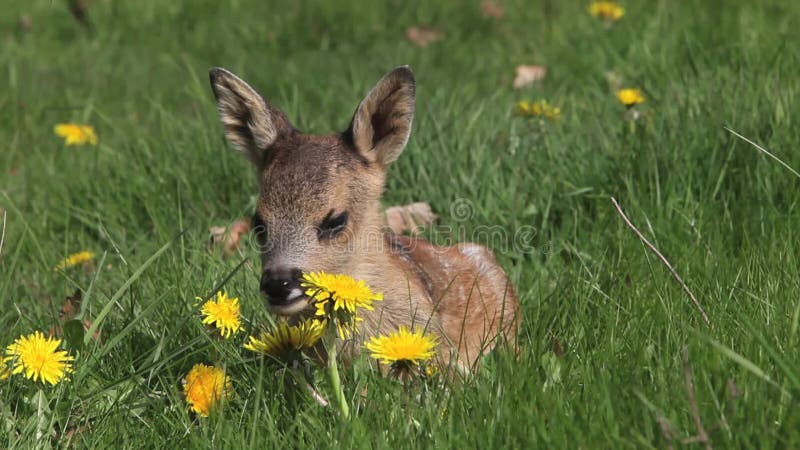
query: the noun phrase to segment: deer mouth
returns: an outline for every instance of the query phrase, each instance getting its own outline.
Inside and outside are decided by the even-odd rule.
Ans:
[[[300,313],[306,309],[309,305],[308,298],[299,288],[295,288],[290,291],[286,297],[280,298],[267,297],[267,307],[270,312],[280,315],[295,315]]]

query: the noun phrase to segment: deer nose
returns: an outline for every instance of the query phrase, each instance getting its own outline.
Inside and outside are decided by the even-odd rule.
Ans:
[[[265,270],[262,275],[260,283],[260,288],[262,292],[267,298],[270,303],[276,305],[285,305],[302,296],[302,291],[300,288],[300,278],[303,272],[298,268],[277,268]]]

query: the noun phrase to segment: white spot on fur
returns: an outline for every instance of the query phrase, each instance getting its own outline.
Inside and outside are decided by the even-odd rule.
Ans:
[[[483,252],[483,248],[479,246],[475,245],[464,245],[460,248],[460,252],[465,256],[472,259],[476,258],[480,258],[481,254]]]

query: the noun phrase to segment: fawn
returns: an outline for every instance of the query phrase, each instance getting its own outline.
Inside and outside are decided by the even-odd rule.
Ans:
[[[304,270],[343,273],[362,280],[385,297],[374,310],[363,312],[362,333],[367,336],[394,331],[400,326],[422,326],[439,337],[439,362],[467,372],[476,368],[479,358],[494,347],[499,337],[514,346],[519,321],[518,300],[512,285],[491,251],[477,244],[463,243],[448,247],[436,246],[421,239],[386,232],[379,207],[388,166],[397,159],[409,139],[415,107],[415,81],[411,69],[404,65],[386,74],[358,105],[347,131],[324,136],[307,135],[294,128],[284,113],[269,103],[244,81],[223,68],[210,69],[210,80],[226,139],[252,162],[259,178],[260,192],[253,223],[264,266],[259,286],[271,313],[295,318],[311,314],[312,308],[299,283]]]

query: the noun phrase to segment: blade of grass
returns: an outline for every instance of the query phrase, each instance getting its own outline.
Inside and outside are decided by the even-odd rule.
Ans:
[[[764,381],[777,388],[783,393],[789,395],[789,393],[777,383],[762,369],[754,363],[725,345],[710,337],[700,335],[701,339],[709,343],[712,347],[723,355]]]
[[[140,368],[133,373],[117,379],[106,385],[93,391],[81,398],[82,401],[87,401],[98,395],[99,395],[135,377],[142,376],[148,371],[157,366],[163,365],[165,361],[169,361],[184,353],[195,345],[202,342],[207,338],[199,336],[189,341],[161,360],[152,362]],[[205,350],[208,345],[204,345],[194,349],[193,354],[198,353]]]
[[[726,126],[725,125],[724,129],[741,139],[750,144],[760,151],[772,158],[797,177],[800,178],[800,173],[799,173],[786,163],[773,154],[763,147],[757,144],[753,141],[731,129]]]
[[[118,300],[127,290],[158,257],[162,254],[172,245],[174,241],[187,231],[183,230],[174,237],[148,258],[116,292],[93,321],[84,338],[84,343],[87,344],[91,341],[91,337],[97,330]]]
[[[97,358],[101,358],[106,355],[118,345],[124,337],[128,335],[134,328],[138,322],[147,317],[150,312],[155,308],[168,293],[172,292],[172,288],[168,288],[164,292],[148,305],[128,323],[128,325],[118,332],[116,332],[112,338],[108,342],[104,344],[101,351],[97,356]]]
[[[104,251],[96,270],[94,275],[83,297],[83,301],[81,302],[80,311],[76,319],[83,319],[85,315],[88,308],[89,303],[98,279],[102,271],[103,266],[107,256],[107,252]]]
[[[795,389],[800,388],[800,379],[791,367],[765,338],[761,333],[757,332],[754,326],[748,320],[744,320],[743,322],[750,335],[756,338],[766,352],[777,364],[782,370]]]

